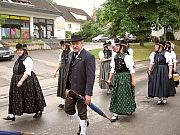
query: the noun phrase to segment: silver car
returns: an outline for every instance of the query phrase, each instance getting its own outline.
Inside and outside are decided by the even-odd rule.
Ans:
[[[14,51],[9,48],[5,46],[1,43],[0,44],[0,60],[7,60],[5,59],[10,60],[14,57]]]

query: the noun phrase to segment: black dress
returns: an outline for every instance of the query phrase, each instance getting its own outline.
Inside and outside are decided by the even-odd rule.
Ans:
[[[14,65],[13,70],[13,74],[11,79],[9,95],[9,114],[19,115],[19,116],[24,114],[22,113],[29,113],[27,114],[35,113],[39,111],[43,111],[45,106],[46,106],[45,100],[43,95],[41,87],[37,78],[34,72],[32,70],[31,75],[32,76],[28,76],[28,77],[23,83],[21,87],[17,87],[17,83],[19,82],[25,71],[25,67],[23,63],[23,62],[27,57],[31,57],[27,55],[25,55],[23,56],[18,58]]]
[[[174,96],[175,92],[175,88],[174,90],[172,86],[171,88],[171,80],[170,80],[168,75],[169,73],[168,63],[166,63],[165,52],[166,51],[161,51],[163,52],[156,52],[154,56],[154,64],[153,69],[150,76],[149,75],[148,90],[148,97],[158,97],[160,98]]]
[[[102,79],[107,81],[109,79],[110,65],[111,60],[106,61],[102,62],[100,66],[99,81],[99,85],[101,89],[108,89],[109,87],[107,83],[103,81],[102,80]],[[106,59],[113,57],[112,56],[112,50],[108,50],[110,49],[106,50],[103,50],[105,60]]]
[[[59,70],[58,86],[57,91],[57,96],[65,99],[66,82],[65,79],[66,81],[67,75],[67,67],[68,61],[69,51],[70,53],[69,49],[68,51],[63,50],[62,54],[61,55],[61,66]]]

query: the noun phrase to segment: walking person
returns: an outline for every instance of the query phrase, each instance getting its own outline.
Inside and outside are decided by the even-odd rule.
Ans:
[[[41,116],[45,106],[47,106],[46,105],[42,91],[41,87],[37,78],[35,74],[32,70],[33,70],[33,62],[32,58],[28,55],[27,50],[26,51],[27,46],[23,46],[22,44],[17,44],[16,47],[17,51],[16,51],[18,56],[19,56],[14,65],[13,70],[13,74],[11,80],[9,94],[9,106],[8,113],[9,115],[5,118],[2,119],[6,120],[10,120],[15,121],[15,115],[19,115],[20,116],[24,114],[22,113],[26,113],[30,114],[35,113],[35,116],[34,114],[33,118],[37,118]]]
[[[110,103],[110,109],[109,107],[110,112],[114,113],[111,119],[111,122],[116,122],[114,121],[118,120],[118,115],[131,115],[135,110],[136,109],[135,96],[134,88],[136,84],[135,78],[135,74],[134,63],[132,56],[129,55],[127,51],[127,42],[123,40],[116,39],[115,41],[116,47],[116,52],[117,54],[112,58],[111,63],[111,67],[110,76],[108,82],[110,83],[112,79],[113,74],[114,76],[114,83],[112,95]]]
[[[173,65],[172,70],[172,74],[179,74],[177,71],[177,61],[178,63],[176,56],[176,54],[174,50],[174,44],[172,42],[168,41],[167,43],[169,46],[169,51],[172,57],[172,61]],[[175,81],[174,82],[174,86],[177,87],[178,87],[179,83],[179,80]]]
[[[55,71],[53,75],[53,77],[56,77],[58,70],[59,72],[58,83],[57,92],[57,96],[61,98],[61,103],[57,106],[61,109],[62,109],[64,108],[65,100],[66,83],[65,78],[68,78],[66,77],[67,75],[67,70],[68,60],[69,54],[71,50],[70,49],[70,42],[64,41],[60,41],[60,45],[63,51],[62,52],[61,54],[60,52],[59,58],[59,62],[58,66],[57,66]]]
[[[99,58],[101,62],[100,66],[99,81],[99,85],[101,89],[107,89],[107,94],[110,94],[111,89],[110,91],[109,86],[105,81],[107,81],[109,77],[110,67],[110,63],[112,56],[112,52],[114,51],[110,50],[111,43],[109,43],[105,42],[103,45],[103,50],[100,51],[98,55],[99,55]]]
[[[90,104],[91,100],[91,96],[93,95],[93,87],[95,79],[95,57],[83,48],[83,38],[79,35],[72,35],[71,40],[73,52],[71,54],[70,52],[69,62],[67,82],[66,89],[75,91],[76,93],[82,95],[85,99],[86,104],[80,100],[74,99],[76,98],[71,98],[67,97],[65,103],[65,112],[70,115],[74,115],[76,112],[75,106],[76,108],[77,106],[78,115],[80,119],[79,126],[80,124],[79,132],[78,130],[78,135],[86,135],[87,121],[87,105]]]
[[[155,44],[155,51],[151,53],[149,57],[150,59],[150,64],[148,72],[149,76],[148,87],[148,97],[153,97],[151,98],[158,97],[159,99],[157,103],[158,105],[161,104],[166,104],[167,102],[167,98],[173,94],[171,93],[170,95],[170,88],[169,90],[170,84],[170,80],[172,77],[172,58],[170,54],[170,53],[163,49],[165,45],[165,43],[164,41],[160,41]]]

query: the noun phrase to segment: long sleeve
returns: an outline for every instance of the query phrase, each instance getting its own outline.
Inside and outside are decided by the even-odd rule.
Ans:
[[[99,59],[102,60],[104,59],[104,55],[103,51],[101,51],[97,54],[99,55]]]
[[[150,64],[154,64],[154,58],[155,52],[152,52],[149,57],[150,61]]]
[[[176,53],[173,51],[171,51],[172,58],[172,62],[175,63],[177,63],[178,62],[176,58]]]
[[[29,75],[30,76],[31,76],[31,72],[33,69],[33,62],[32,58],[28,57],[23,61],[23,63],[25,66],[25,74]]]
[[[110,68],[110,73],[114,73],[115,69],[115,65],[114,56],[116,55],[112,56],[112,58],[110,64],[111,70]]]
[[[86,60],[86,85],[85,94],[91,96],[93,95],[93,89],[95,78],[95,57],[92,55],[90,55]]]
[[[124,59],[126,66],[129,70],[131,74],[134,73],[135,73],[134,64],[133,57],[130,55],[126,55]]]
[[[172,56],[170,52],[165,52],[166,63],[168,63],[168,65],[173,65],[172,60]]]

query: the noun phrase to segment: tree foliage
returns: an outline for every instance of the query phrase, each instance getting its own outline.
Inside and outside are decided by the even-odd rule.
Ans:
[[[143,45],[143,42],[144,38],[150,34],[151,30],[152,27],[156,27],[158,25],[165,26],[170,24],[174,26],[174,28],[179,28],[180,22],[180,1],[178,0],[107,0],[107,1],[103,6],[101,10],[100,18],[99,19],[101,24],[103,25],[109,22],[113,23],[112,24],[112,28],[109,31],[111,35],[117,35],[124,36],[124,33],[127,32],[131,33],[137,36],[142,43]]]
[[[86,37],[84,38],[88,41],[91,41],[91,39],[101,33],[101,31],[98,24],[91,21],[88,21],[86,22],[82,25],[80,33],[79,31],[78,34],[82,35],[84,37]]]

